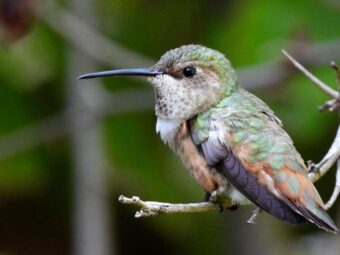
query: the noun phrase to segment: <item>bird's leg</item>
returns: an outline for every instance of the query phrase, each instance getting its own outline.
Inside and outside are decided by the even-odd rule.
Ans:
[[[312,173],[319,174],[319,168],[318,164],[315,164],[312,160],[308,160],[307,163],[308,173]]]
[[[209,202],[210,201],[210,197],[212,195],[208,192],[205,192],[203,200],[203,202]]]
[[[327,103],[325,103],[320,106],[319,105],[319,110],[321,111],[328,110],[332,112],[337,111],[335,110],[339,110],[340,106],[340,99],[338,98],[336,99],[332,99],[325,102]]]
[[[226,191],[226,187],[224,186],[219,186],[217,189],[212,192],[211,192],[209,200],[211,202],[218,203],[223,194],[225,194]]]
[[[254,224],[256,223],[256,219],[258,215],[262,212],[262,209],[258,207],[253,211],[253,212],[251,216],[247,221],[248,224]]]

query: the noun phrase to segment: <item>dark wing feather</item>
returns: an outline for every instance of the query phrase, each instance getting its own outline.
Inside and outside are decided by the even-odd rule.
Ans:
[[[209,165],[213,166],[223,175],[227,178],[230,183],[246,197],[260,208],[278,218],[286,222],[294,225],[304,223],[306,220],[300,215],[294,211],[282,201],[277,198],[265,187],[261,186],[257,180],[257,178],[247,171],[240,161],[229,151],[221,146],[215,146],[208,140],[199,145],[203,154]]]
[[[288,223],[296,225],[305,222],[304,218],[295,212],[288,206],[283,202],[277,198],[266,188],[260,185],[256,177],[251,174],[247,171],[239,160],[229,151],[228,157],[216,165],[216,169],[226,177],[239,191],[251,201],[265,211],[282,220]]]
[[[239,159],[229,150],[221,144],[213,142],[209,139],[197,146],[205,158],[208,164],[214,167],[241,193],[260,208],[274,216],[290,224],[295,225],[303,223],[307,220],[315,224],[326,231],[334,233],[337,232],[337,228],[329,216],[321,208],[313,213],[306,208],[300,205],[295,203],[287,198],[279,199],[264,186],[260,184],[256,176],[252,175],[250,171],[247,170]]]

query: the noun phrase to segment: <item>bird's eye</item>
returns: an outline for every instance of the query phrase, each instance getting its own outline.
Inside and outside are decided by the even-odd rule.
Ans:
[[[183,69],[183,73],[185,77],[190,77],[194,76],[197,72],[196,68],[192,67],[186,67]]]

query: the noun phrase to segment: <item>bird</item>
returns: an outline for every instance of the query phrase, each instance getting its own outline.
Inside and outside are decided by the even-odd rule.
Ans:
[[[301,156],[296,149],[291,138],[285,131],[280,120],[266,103],[240,86],[236,72],[225,55],[213,49],[201,45],[189,44],[167,51],[156,64],[148,68],[122,69],[88,73],[77,78],[82,79],[110,76],[145,76],[152,86],[155,96],[156,131],[164,142],[176,153],[191,176],[204,191],[206,201],[216,201],[222,198],[229,198],[235,205],[254,204],[261,210],[291,225],[298,225],[309,222],[330,233],[335,233],[339,230],[327,212],[318,192],[308,177],[308,170]]]

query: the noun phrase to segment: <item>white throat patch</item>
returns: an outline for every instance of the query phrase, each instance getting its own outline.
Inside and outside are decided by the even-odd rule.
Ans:
[[[174,139],[179,126],[180,126],[180,123],[175,121],[168,120],[164,120],[164,119],[158,117],[157,119],[156,128],[156,132],[159,133],[161,138],[163,142],[172,146],[173,144]]]

